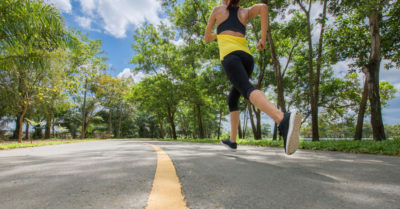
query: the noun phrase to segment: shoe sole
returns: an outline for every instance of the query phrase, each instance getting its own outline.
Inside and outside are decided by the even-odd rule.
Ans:
[[[221,141],[220,142],[223,146],[224,144],[224,147],[232,151],[236,151],[238,149],[231,148],[229,145],[225,144]]]
[[[287,140],[286,149],[286,153],[287,155],[291,155],[296,152],[297,148],[298,148],[300,135],[300,130],[302,118],[302,114],[297,112],[298,111],[294,111],[291,116],[290,119],[288,135]]]

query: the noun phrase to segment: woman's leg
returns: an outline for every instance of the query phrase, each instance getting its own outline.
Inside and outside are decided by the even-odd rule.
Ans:
[[[234,87],[232,85],[232,87],[229,94],[227,103],[230,111],[230,115],[231,131],[230,138],[231,142],[236,142],[236,138],[238,129],[240,113],[238,106],[240,96],[240,92]]]
[[[236,143],[236,139],[238,130],[240,114],[240,111],[232,111],[234,112],[230,112],[230,121],[231,125],[230,138],[231,142]]]
[[[267,98],[264,93],[258,90],[249,82],[249,78],[251,74],[252,70],[254,64],[252,56],[244,52],[235,52],[226,56],[222,63],[226,74],[228,78],[233,85],[240,93],[243,96],[259,109],[270,116],[273,120],[279,124],[283,118],[283,113],[272,104]]]
[[[234,52],[226,56],[222,62],[226,75],[236,89],[247,99],[249,99],[252,104],[275,120],[275,122],[280,124],[278,128],[281,136],[283,135],[285,152],[289,155],[294,153],[298,147],[300,134],[300,130],[302,117],[301,113],[297,114],[297,110],[291,113],[285,113],[285,114],[278,109],[269,101],[264,93],[258,90],[250,83],[249,78],[251,74],[254,63],[252,56],[243,52],[237,51],[239,52]],[[232,113],[231,118],[232,136],[236,137],[236,133],[238,125],[239,114]],[[229,142],[228,140],[222,140],[221,142],[233,149],[237,149],[237,144]]]
[[[259,109],[271,117],[275,122],[279,124],[283,119],[283,117],[284,113],[277,109],[275,105],[274,105],[269,101],[264,93],[259,90],[255,89],[250,91],[248,96],[251,103],[257,107]],[[247,72],[249,78],[250,78],[254,68],[254,60],[252,56],[250,55],[243,55],[244,65],[245,68]]]
[[[251,92],[249,98],[250,102],[259,109],[268,115],[278,124],[283,120],[284,114],[283,112],[278,109],[277,108],[276,106],[269,101],[264,93],[259,90],[256,89]]]

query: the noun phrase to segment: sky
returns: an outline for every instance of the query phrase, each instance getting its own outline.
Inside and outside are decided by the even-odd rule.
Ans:
[[[91,39],[101,39],[103,42],[103,48],[106,52],[108,59],[107,63],[112,70],[106,71],[113,76],[122,77],[131,76],[138,83],[145,75],[141,72],[133,74],[130,70],[135,66],[129,62],[134,55],[134,52],[131,46],[133,43],[133,34],[135,29],[146,23],[157,24],[161,22],[170,23],[167,20],[160,4],[160,0],[46,0],[48,3],[53,5],[61,11],[61,14],[64,18],[65,24],[88,34]],[[382,63],[380,78],[391,83],[397,89],[396,98],[390,101],[387,106],[383,108],[383,120],[385,124],[391,124],[400,123],[400,69],[395,69],[385,70]],[[337,63],[333,67],[336,76],[343,77],[348,71],[349,60]],[[312,19],[320,14],[323,7],[316,2],[312,8],[311,15]],[[319,27],[315,27],[313,34],[314,44],[318,39],[318,33]],[[263,116],[263,123],[268,123],[272,124],[272,122],[267,116]],[[285,19],[290,18],[291,14],[286,14]],[[280,21],[286,21],[283,17]]]

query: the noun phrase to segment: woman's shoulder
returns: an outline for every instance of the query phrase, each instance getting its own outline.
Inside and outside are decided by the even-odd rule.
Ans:
[[[227,6],[223,5],[218,6],[214,7],[213,12],[219,12],[227,9]]]

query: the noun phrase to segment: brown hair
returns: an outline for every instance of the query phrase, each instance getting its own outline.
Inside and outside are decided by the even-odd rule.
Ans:
[[[227,10],[233,9],[231,8],[237,7],[240,2],[240,0],[230,0],[230,2],[227,8],[229,9]]]

